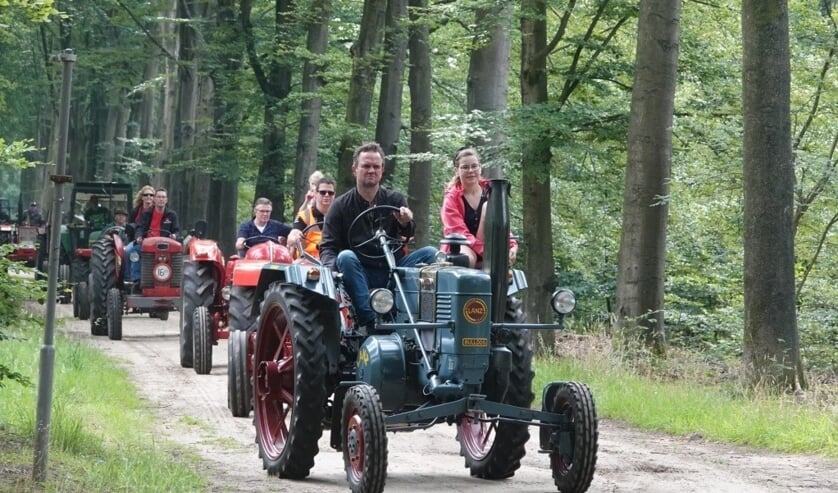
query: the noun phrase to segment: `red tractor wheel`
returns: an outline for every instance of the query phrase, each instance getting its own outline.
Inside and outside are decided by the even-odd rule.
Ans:
[[[212,368],[212,352],[214,327],[212,321],[212,317],[207,306],[197,306],[193,312],[193,320],[192,324],[193,330],[193,367],[196,373],[200,375],[205,375],[210,373]]]
[[[366,384],[360,384],[349,388],[343,401],[342,418],[342,447],[345,471],[351,491],[355,493],[375,493],[383,491],[386,479],[387,463],[387,439],[384,415],[378,394],[374,387]]]
[[[254,422],[259,453],[268,474],[293,479],[301,479],[308,476],[318,450],[318,441],[322,433],[322,422],[327,395],[326,388],[326,349],[324,339],[325,328],[314,296],[308,290],[294,285],[275,283],[267,291],[258,321],[254,357]]]
[[[550,459],[554,482],[561,493],[580,493],[587,490],[593,478],[597,456],[597,443],[598,435],[596,411],[591,391],[585,384],[574,382],[561,383],[553,399],[546,406],[546,411],[567,415],[573,426],[571,442],[572,450],[561,451],[556,445],[550,453]]]
[[[229,303],[229,331],[253,331],[256,327],[256,317],[251,314],[251,309],[255,301],[255,287],[233,286],[231,292]]]
[[[520,461],[525,454],[525,446],[530,437],[527,425],[507,422],[498,423],[484,420],[491,417],[482,413],[467,413],[457,421],[457,439],[460,443],[460,454],[465,457],[465,464],[470,470],[471,475],[486,479],[501,479],[511,477],[520,466]],[[490,387],[499,379],[488,379],[484,384],[483,393],[487,395],[503,395],[503,402],[525,408],[529,408],[534,398],[531,388],[533,376],[532,365],[532,351],[528,331],[519,329],[503,329],[492,335],[494,342],[503,344],[512,352],[512,367],[509,373],[508,385],[505,392]],[[511,323],[525,323],[525,318],[521,308],[521,300],[509,298],[504,320]]]
[[[252,388],[251,375],[248,371],[248,356],[247,349],[251,332],[243,331],[231,331],[228,340],[228,405],[233,417],[248,417],[252,408]]]

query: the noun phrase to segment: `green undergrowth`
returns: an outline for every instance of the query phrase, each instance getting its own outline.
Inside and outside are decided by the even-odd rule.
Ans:
[[[0,381],[0,483],[1,493],[23,491],[70,492],[126,491],[137,492],[181,492],[206,490],[204,479],[194,472],[197,459],[158,439],[154,432],[153,416],[138,397],[134,386],[128,381],[126,373],[101,353],[78,342],[57,335],[55,341],[55,364],[48,458],[46,465],[47,481],[36,485],[32,480],[36,420],[38,372],[44,328],[33,319],[20,321],[17,328],[4,327],[6,339],[0,341],[3,363],[29,379],[30,384],[7,380]]]
[[[592,392],[599,417],[618,420],[640,428],[681,435],[698,436],[707,440],[751,446],[778,452],[814,454],[838,459],[838,390],[834,383],[818,383],[801,393],[790,395],[748,390],[740,384],[734,366],[702,360],[699,356],[673,350],[665,361],[646,364],[635,356],[628,360],[625,353],[613,348],[609,342],[600,338],[573,336],[557,343],[558,356],[537,358],[534,364],[536,375],[533,389],[541,389],[550,381],[575,381],[587,384]]]

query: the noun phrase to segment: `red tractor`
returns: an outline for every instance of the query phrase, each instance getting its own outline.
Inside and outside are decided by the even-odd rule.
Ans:
[[[183,247],[180,241],[167,237],[150,237],[143,240],[139,254],[141,263],[141,276],[138,282],[127,282],[124,275],[125,251],[125,241],[121,235],[123,228],[111,228],[93,245],[92,252],[89,296],[91,333],[95,335],[106,335],[113,340],[120,340],[122,336],[122,318],[125,313],[148,313],[152,317],[167,320],[170,312],[179,306],[183,273]]]
[[[191,367],[199,374],[210,374],[212,367],[212,348],[222,339],[231,339],[230,344],[238,350],[255,324],[255,316],[250,311],[259,274],[263,265],[270,262],[291,263],[292,259],[286,247],[277,243],[275,237],[266,242],[264,237],[247,238],[246,244],[260,240],[264,241],[248,248],[244,259],[235,254],[225,263],[222,253],[214,241],[205,239],[201,233],[186,242],[187,258],[184,264],[183,290],[181,298],[180,349],[181,367]],[[228,375],[237,371],[229,368]]]

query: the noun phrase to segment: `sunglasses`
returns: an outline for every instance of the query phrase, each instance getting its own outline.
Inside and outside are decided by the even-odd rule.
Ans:
[[[141,195],[144,197],[153,197],[154,195],[154,193],[145,193]]]
[[[332,196],[336,194],[336,192],[334,191],[319,190],[318,193],[323,196]]]

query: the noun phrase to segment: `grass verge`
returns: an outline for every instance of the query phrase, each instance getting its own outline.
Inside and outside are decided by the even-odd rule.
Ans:
[[[138,397],[126,374],[100,352],[57,334],[49,450],[46,482],[38,484],[32,481],[37,397],[36,387],[43,330],[41,323],[34,319],[24,319],[16,326],[2,329],[8,339],[0,341],[0,353],[5,364],[30,380],[31,386],[8,380],[0,382],[0,493],[24,491],[67,492],[129,491],[134,492],[183,492],[206,491],[206,481],[195,472],[197,459],[170,444],[159,441],[154,433],[154,418]]]
[[[778,452],[812,454],[838,459],[838,391],[834,384],[822,383],[814,384],[802,395],[781,395],[743,390],[731,367],[704,361],[694,355],[672,351],[666,361],[646,366],[638,364],[637,354],[629,361],[605,340],[579,342],[579,338],[571,338],[557,344],[559,350],[571,348],[569,357],[538,358],[534,364],[536,375],[533,389],[541,389],[550,381],[575,381],[586,383],[593,393],[598,416],[622,421],[640,428],[674,434],[699,436],[708,440],[751,446]]]

